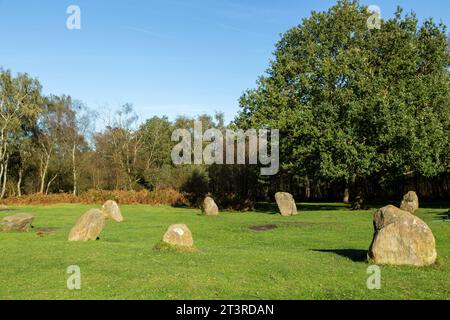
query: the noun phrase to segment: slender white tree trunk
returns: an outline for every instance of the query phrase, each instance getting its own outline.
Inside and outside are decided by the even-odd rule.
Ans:
[[[3,173],[2,189],[1,190],[0,199],[3,199],[5,195],[6,191],[6,187],[7,179],[8,168],[9,156],[7,156],[5,160],[4,168]]]
[[[44,194],[45,183],[49,165],[50,157],[49,153],[44,159],[44,156],[41,160],[41,169],[40,176],[41,180],[40,187],[40,191],[38,191],[42,194]]]
[[[21,186],[23,174],[23,169],[19,169],[19,176],[17,184],[17,191],[18,197],[21,197],[22,196],[21,191]]]
[[[1,163],[0,166],[0,184],[3,178],[3,174],[5,170],[4,171],[5,167],[4,169],[4,163]],[[3,197],[0,197],[1,200],[2,198]],[[1,193],[0,195],[1,196]]]
[[[73,195],[76,196],[77,194],[77,177],[76,160],[76,144],[74,144],[72,150],[72,157],[73,175]]]
[[[46,188],[45,195],[48,195],[50,187],[54,180],[57,178],[58,174],[56,174],[48,183]]]

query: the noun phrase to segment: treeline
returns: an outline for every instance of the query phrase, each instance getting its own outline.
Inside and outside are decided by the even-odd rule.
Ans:
[[[357,1],[340,1],[326,12],[314,12],[299,25],[286,32],[277,44],[273,60],[266,74],[259,78],[256,88],[245,93],[241,99],[242,111],[235,122],[241,127],[270,127],[280,129],[280,148],[283,173],[278,180],[278,188],[290,190],[304,198],[331,199],[344,198],[397,199],[407,190],[417,190],[422,198],[435,199],[450,199],[450,64],[449,41],[445,24],[435,24],[431,18],[420,25],[414,13],[404,15],[400,7],[392,19],[380,20],[380,28],[369,28],[368,21],[373,18],[368,9]]]
[[[186,166],[173,166],[171,158],[171,151],[174,144],[171,140],[172,132],[177,128],[192,128],[195,119],[202,121],[205,128],[223,127],[223,115],[217,114],[215,118],[205,115],[192,118],[180,116],[174,121],[169,121],[167,117],[154,117],[141,123],[133,110],[131,104],[126,104],[112,114],[98,114],[69,96],[42,96],[40,83],[26,74],[13,75],[10,71],[0,70],[0,171],[1,191],[0,198],[11,197],[19,197],[25,194],[71,193],[75,195],[91,189],[98,190],[130,190],[181,189],[193,172],[205,174],[202,168]],[[96,122],[101,124],[102,130],[95,131]]]
[[[181,116],[172,121],[165,117],[154,117],[140,122],[130,103],[111,114],[97,114],[69,96],[43,96],[39,81],[25,74],[13,75],[10,71],[0,70],[0,198],[37,194],[69,193],[77,195],[93,190],[108,190],[149,191],[174,189],[183,193],[190,204],[195,205],[206,193],[211,193],[222,206],[245,210],[251,208],[256,200],[272,200],[276,191],[289,191],[299,200],[351,200],[357,197],[370,200],[399,198],[406,190],[416,190],[423,199],[450,199],[450,57],[445,26],[428,21],[420,26],[414,15],[403,15],[400,9],[392,19],[382,20],[380,29],[369,29],[366,23],[371,14],[356,1],[341,1],[327,12],[313,13],[298,26],[285,33],[277,44],[274,58],[266,74],[258,79],[257,88],[245,92],[240,101],[242,109],[232,124],[225,125],[222,114],[193,117]],[[280,172],[274,176],[260,176],[258,167],[251,165],[191,165],[175,166],[171,159],[171,151],[176,142],[171,141],[172,132],[178,128],[194,128],[194,120],[202,121],[204,130],[233,128],[250,129],[272,128],[280,130]],[[95,130],[95,123],[101,123],[101,130]]]

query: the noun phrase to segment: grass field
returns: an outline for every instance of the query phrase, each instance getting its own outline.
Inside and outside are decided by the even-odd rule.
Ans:
[[[450,299],[450,223],[441,222],[444,209],[421,209],[418,214],[431,228],[436,238],[439,263],[427,268],[382,266],[382,289],[368,291],[366,283],[368,277],[366,255],[373,233],[372,216],[376,209],[365,211],[351,211],[339,204],[299,204],[300,215],[293,217],[281,217],[271,210],[247,213],[224,212],[218,217],[201,216],[199,210],[165,207],[154,207],[135,205],[121,207],[125,221],[121,223],[108,222],[98,241],[83,243],[67,242],[67,235],[79,216],[92,206],[74,205],[60,205],[41,207],[18,207],[18,212],[28,212],[35,215],[33,233],[0,233],[0,299],[437,299]],[[184,253],[160,251],[153,249],[161,240],[166,228],[172,223],[186,223],[192,231],[197,251]],[[81,290],[68,290],[66,286],[68,275],[65,270],[71,265],[78,265],[81,269]],[[39,238],[35,232],[39,228],[61,228],[54,233]],[[264,231],[253,231],[249,226],[276,225],[275,229]],[[13,213],[0,211],[0,218]]]

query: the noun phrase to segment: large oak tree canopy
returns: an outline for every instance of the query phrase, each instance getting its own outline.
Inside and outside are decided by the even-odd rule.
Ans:
[[[299,25],[287,31],[276,45],[274,57],[266,74],[259,78],[256,88],[245,92],[240,101],[242,110],[236,120],[237,125],[256,128],[267,127],[280,129],[280,161],[285,172],[331,181],[346,181],[351,183],[358,179],[376,178],[379,182],[390,181],[404,175],[416,174],[426,177],[434,177],[450,169],[450,85],[449,68],[450,56],[447,43],[446,28],[429,20],[420,25],[414,14],[403,15],[400,8],[393,18],[381,21],[381,28],[369,30],[367,21],[371,13],[356,1],[341,1],[326,12],[314,12]]]

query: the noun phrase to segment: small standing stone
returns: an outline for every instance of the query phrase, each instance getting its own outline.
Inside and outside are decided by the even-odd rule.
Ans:
[[[297,209],[294,198],[293,197],[290,193],[282,192],[277,192],[275,196],[276,202],[278,206],[280,212],[282,216],[289,216],[296,215],[297,213]]]
[[[346,204],[349,204],[350,202],[350,195],[349,190],[347,187],[344,192],[343,202]]]
[[[107,200],[102,207],[102,210],[106,216],[107,217],[117,222],[121,222],[123,221],[123,217],[121,213],[120,209],[118,205],[115,201],[111,200]]]
[[[417,195],[415,191],[410,191],[406,194],[405,194],[402,200],[400,207],[400,209],[408,212],[412,214],[415,214],[419,207],[419,200]]]
[[[193,246],[193,239],[191,231],[188,228],[185,224],[175,224],[170,226],[166,232],[163,237],[163,242],[164,242],[168,244],[176,246],[191,247]]]
[[[105,223],[105,217],[104,213],[100,210],[96,209],[91,209],[82,216],[80,218],[70,232],[69,237],[69,241],[81,241],[96,240],[102,231],[104,227]]]
[[[31,228],[34,217],[30,214],[22,213],[4,217],[1,224],[1,230],[7,232],[15,231],[24,232],[28,232]]]
[[[212,216],[216,216],[219,215],[219,210],[217,205],[214,200],[210,197],[206,197],[203,202],[203,204],[202,208],[206,215]]]

